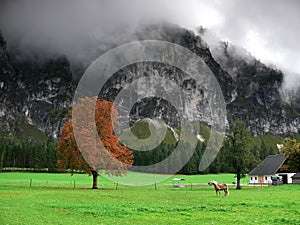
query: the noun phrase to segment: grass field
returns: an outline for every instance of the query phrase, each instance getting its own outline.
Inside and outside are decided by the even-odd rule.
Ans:
[[[172,188],[172,177],[158,185],[156,191],[153,185],[141,187],[135,187],[119,185],[116,191],[116,184],[103,178],[99,179],[99,190],[91,190],[91,177],[79,174],[72,176],[68,174],[26,173],[1,173],[0,178],[0,224],[52,224],[144,224],[255,224],[300,224],[300,185],[285,185],[273,187],[256,187],[244,186],[243,190],[235,191],[234,186],[230,187],[230,197],[216,197],[213,187],[195,184],[204,184],[213,179],[222,182],[230,183],[235,180],[232,174],[185,176],[175,176],[186,178],[186,184],[193,183],[192,190],[190,186],[178,189]],[[32,188],[28,186],[32,178]],[[246,179],[241,183],[247,183]]]

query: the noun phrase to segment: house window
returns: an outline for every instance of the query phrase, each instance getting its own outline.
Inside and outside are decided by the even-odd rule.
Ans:
[[[265,176],[265,180],[269,179],[267,178],[269,177]]]
[[[250,177],[251,182],[253,179],[253,177]]]
[[[255,180],[257,180],[257,177],[255,177]]]

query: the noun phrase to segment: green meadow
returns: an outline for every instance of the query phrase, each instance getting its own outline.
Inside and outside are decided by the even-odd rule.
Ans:
[[[243,186],[242,190],[237,191],[234,186],[230,186],[230,195],[226,197],[216,197],[214,188],[206,184],[211,180],[217,180],[218,182],[231,183],[235,180],[233,174],[183,176],[177,175],[170,177],[161,183],[141,187],[127,186],[99,177],[99,190],[90,190],[92,178],[87,175],[77,174],[71,176],[67,174],[27,173],[0,173],[0,224],[20,225],[33,224],[70,224],[74,225],[83,224],[206,224],[300,224],[300,185],[263,186]],[[172,181],[174,177],[186,178],[185,188],[173,188]],[[245,184],[249,181],[245,178],[241,183]],[[139,179],[140,175],[133,175]]]

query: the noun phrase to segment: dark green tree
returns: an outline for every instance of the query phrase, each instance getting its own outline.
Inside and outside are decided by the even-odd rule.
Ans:
[[[263,141],[261,143],[261,160],[264,160],[269,154],[269,149],[268,151],[267,147]]]
[[[48,156],[47,163],[47,167],[49,172],[57,172],[58,170],[57,160],[57,156],[55,150],[56,144],[53,139],[48,139],[47,144],[46,142],[47,150],[47,158]]]
[[[1,137],[0,138],[0,172],[2,172],[4,165],[4,164],[7,154],[9,154],[11,149],[10,148],[12,142],[9,137],[3,136]]]
[[[286,138],[284,141],[284,146],[281,150],[280,148],[281,153],[287,156],[288,156],[287,162],[286,163],[283,167],[283,169],[293,172],[299,172],[300,170],[300,142],[296,142],[298,141],[296,139]]]
[[[245,122],[240,120],[236,120],[230,125],[230,129],[227,134],[224,143],[224,152],[226,161],[228,165],[232,167],[232,172],[236,174],[237,184],[236,189],[241,189],[240,180],[245,174],[248,170],[249,166],[253,163],[254,158],[253,153],[251,148],[252,140],[251,134],[247,130]]]

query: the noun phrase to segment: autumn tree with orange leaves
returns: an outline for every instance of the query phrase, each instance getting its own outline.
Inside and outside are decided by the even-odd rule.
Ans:
[[[72,174],[76,171],[83,171],[88,174],[93,176],[93,189],[97,189],[99,172],[102,171],[108,174],[120,176],[126,174],[128,167],[133,164],[133,153],[125,146],[120,144],[119,138],[114,134],[113,127],[117,122],[117,112],[112,102],[95,98],[82,98],[80,103],[73,105],[73,109],[68,113],[74,118],[70,118],[63,126],[59,140],[59,144],[56,150],[59,158],[58,163],[60,170],[70,169]]]

